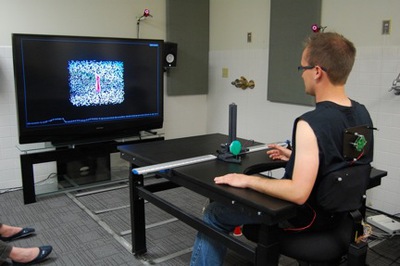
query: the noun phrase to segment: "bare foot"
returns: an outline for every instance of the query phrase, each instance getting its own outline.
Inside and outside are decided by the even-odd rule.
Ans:
[[[9,237],[14,235],[21,231],[23,228],[20,227],[16,227],[8,225],[2,224],[2,226],[0,228],[0,236],[5,237]]]
[[[22,263],[26,263],[31,261],[35,259],[39,254],[40,251],[38,247],[28,248],[13,247],[9,256],[10,259],[16,262]]]

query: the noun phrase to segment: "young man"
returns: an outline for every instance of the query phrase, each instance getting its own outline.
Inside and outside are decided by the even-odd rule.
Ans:
[[[361,125],[373,126],[369,113],[364,106],[348,98],[345,91],[345,84],[353,66],[355,58],[356,50],[353,43],[337,33],[315,33],[308,38],[305,44],[299,69],[302,73],[306,93],[315,97],[316,106],[314,110],[304,114],[295,120],[293,129],[292,142],[293,149],[289,150],[276,145],[271,145],[272,149],[267,152],[270,158],[288,160],[283,179],[277,180],[240,174],[229,174],[215,178],[215,184],[228,185],[241,188],[247,188],[298,204],[300,210],[297,217],[288,221],[292,226],[306,230],[321,230],[334,227],[344,215],[340,213],[326,213],[318,208],[313,191],[316,180],[333,171],[347,167],[350,163],[343,157],[343,136],[345,129]],[[211,226],[225,233],[232,232],[236,226],[244,224],[252,224],[261,222],[248,217],[241,211],[214,201],[206,208],[203,220]],[[199,232],[195,241],[190,265],[222,265],[227,249],[217,241]],[[360,158],[357,164],[369,164],[372,160],[372,152]]]

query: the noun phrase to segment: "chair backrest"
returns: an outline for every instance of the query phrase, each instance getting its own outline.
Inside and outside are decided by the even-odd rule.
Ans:
[[[313,192],[317,205],[323,210],[330,213],[345,212],[360,209],[364,203],[365,195],[370,180],[371,166],[368,164],[364,165],[354,165],[332,172],[316,181]]]
[[[369,183],[371,170],[370,160],[372,160],[373,144],[373,139],[372,128],[366,125],[347,128],[343,134],[343,144],[342,153],[346,163],[341,169],[329,173],[323,176],[317,178],[311,197],[314,197],[317,205],[323,210],[332,213],[356,210],[362,207],[364,200],[366,191]],[[361,163],[357,162],[366,156],[367,160]]]

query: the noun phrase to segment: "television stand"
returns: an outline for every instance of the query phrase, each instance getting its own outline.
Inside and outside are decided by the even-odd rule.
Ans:
[[[127,138],[101,142],[76,145],[54,146],[50,144],[32,145],[19,145],[18,148],[21,151],[20,158],[24,204],[28,204],[36,202],[36,192],[33,166],[36,164],[56,161],[57,165],[57,176],[58,182],[56,191],[42,194],[40,196],[79,190],[96,186],[95,182],[105,185],[117,182],[110,179],[111,175],[110,156],[113,153],[118,153],[117,146],[125,144],[130,144],[154,141],[164,140],[163,135],[144,134],[146,135]],[[68,182],[73,183],[73,187],[63,186]]]

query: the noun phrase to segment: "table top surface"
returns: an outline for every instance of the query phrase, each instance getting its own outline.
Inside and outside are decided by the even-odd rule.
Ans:
[[[175,183],[190,189],[214,200],[225,202],[227,204],[232,204],[244,206],[252,212],[265,215],[268,223],[274,223],[283,219],[291,217],[295,215],[295,204],[260,193],[253,190],[236,188],[225,185],[216,185],[212,179],[217,176],[229,173],[242,173],[249,167],[256,164],[265,163],[275,163],[266,155],[265,150],[262,150],[242,155],[240,163],[230,163],[219,160],[218,159],[175,168],[166,178]],[[128,154],[134,158],[136,164],[143,166],[200,156],[210,154],[216,155],[222,144],[228,142],[228,136],[221,134],[209,134],[205,135],[184,138],[153,142],[119,146],[118,149],[123,153]],[[261,144],[245,140],[239,139],[244,147]]]
[[[129,154],[134,154],[139,159],[141,159],[149,164],[163,163],[166,162],[183,159],[210,154],[216,154],[216,151],[221,148],[220,145],[228,141],[228,136],[221,134],[209,134],[207,135],[203,135],[158,141],[131,145],[121,145],[117,147],[121,152],[125,152]]]

